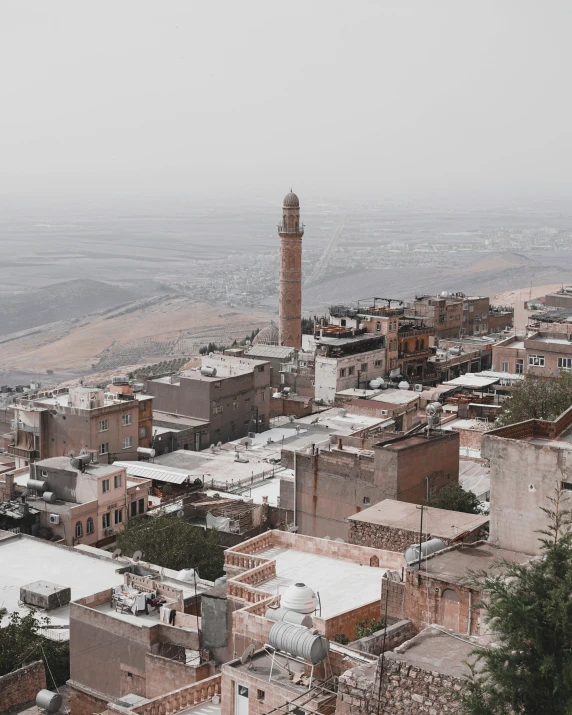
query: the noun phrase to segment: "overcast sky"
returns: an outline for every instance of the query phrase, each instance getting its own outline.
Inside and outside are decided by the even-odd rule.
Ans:
[[[567,194],[572,188],[572,125],[570,90],[572,3],[568,0],[424,0],[419,2],[370,0],[0,0],[0,60],[2,68],[0,123],[0,191],[4,194],[140,193],[144,195],[178,193],[216,196],[281,196],[291,185],[302,195],[384,196],[440,193],[468,197],[479,194]]]

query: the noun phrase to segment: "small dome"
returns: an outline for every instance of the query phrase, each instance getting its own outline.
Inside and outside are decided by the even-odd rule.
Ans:
[[[281,595],[280,604],[282,608],[304,614],[310,614],[314,612],[318,605],[318,599],[314,591],[305,584],[300,582],[289,586],[285,593]]]
[[[299,208],[299,200],[296,194],[291,191],[285,196],[283,203],[283,208]]]
[[[253,341],[253,345],[278,345],[279,339],[279,333],[277,325],[272,321],[271,324],[262,329],[255,337]]]

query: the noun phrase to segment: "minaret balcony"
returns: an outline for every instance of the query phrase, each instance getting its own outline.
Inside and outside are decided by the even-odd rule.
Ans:
[[[283,226],[283,224],[277,224],[279,234],[302,235],[304,234],[304,224],[299,224],[299,226],[295,228],[288,228]]]

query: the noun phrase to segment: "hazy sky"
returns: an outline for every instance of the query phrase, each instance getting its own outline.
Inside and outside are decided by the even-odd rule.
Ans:
[[[467,198],[474,194],[567,194],[572,188],[572,127],[570,90],[572,3],[568,0],[424,0],[420,2],[368,0],[0,0],[0,60],[2,68],[0,124],[0,191],[4,196],[75,193],[167,195],[171,192],[216,196],[280,196],[292,185],[301,195],[383,196],[450,192]]]

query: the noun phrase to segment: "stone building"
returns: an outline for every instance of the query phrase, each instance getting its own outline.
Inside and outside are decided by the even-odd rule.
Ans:
[[[208,423],[211,443],[226,442],[244,437],[253,432],[260,432],[268,429],[270,412],[270,371],[268,362],[225,355],[214,354],[201,358],[201,368],[186,370],[177,375],[148,380],[147,389],[155,399],[154,404],[159,411],[200,419]]]
[[[355,544],[376,548],[403,552],[414,543],[419,543],[421,523],[419,507],[414,504],[386,499],[348,518],[349,524],[349,542]],[[435,538],[441,539],[446,546],[456,542],[469,543],[486,538],[489,516],[472,514],[428,507],[423,508],[423,541]]]
[[[15,457],[17,467],[23,467],[37,460],[60,456],[72,451],[77,454],[84,448],[98,451],[100,462],[114,461],[120,454],[123,459],[137,459],[137,447],[149,447],[151,443],[153,410],[151,396],[131,391],[127,393],[109,392],[99,388],[79,386],[57,390],[41,392],[37,396],[13,405],[13,416],[7,449],[8,453]]]
[[[572,406],[554,421],[530,420],[489,431],[482,436],[481,456],[489,460],[490,468],[490,540],[496,547],[535,555],[540,553],[539,531],[547,527],[547,517],[540,507],[550,508],[549,499],[554,497],[556,488],[563,488],[566,503],[572,487],[572,465],[570,445],[572,438]]]
[[[556,377],[563,371],[568,372],[572,370],[572,342],[571,335],[564,328],[562,332],[538,332],[522,338],[511,337],[493,345],[493,364],[496,370],[503,372],[528,375],[528,376],[541,378]]]
[[[335,434],[331,436],[329,446],[296,452],[295,456],[283,449],[283,465],[295,468],[295,499],[296,521],[300,533],[323,537],[348,539],[348,517],[384,499],[393,499],[419,504],[445,485],[457,483],[459,475],[459,435],[454,432],[418,432],[410,436],[390,433],[366,439],[358,437],[337,438]]]
[[[302,299],[302,239],[304,232],[304,226],[300,221],[300,207],[298,197],[291,191],[284,197],[282,222],[277,226],[280,239],[280,278],[279,301],[279,345],[298,349],[302,348],[302,328],[301,321]]]

